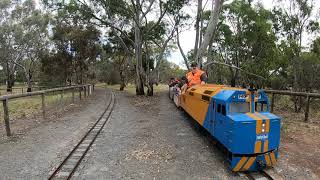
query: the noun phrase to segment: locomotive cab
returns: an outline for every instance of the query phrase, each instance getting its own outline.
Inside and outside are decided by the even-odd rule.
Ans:
[[[181,94],[180,98],[181,106],[221,144],[228,152],[229,162],[233,171],[254,171],[265,167],[272,166],[276,163],[280,141],[280,118],[269,112],[269,102],[268,98],[263,90],[255,91],[218,85],[204,85],[193,87],[187,90],[186,94]]]
[[[229,98],[225,98],[225,96],[216,96],[217,109],[216,118],[217,121],[215,135],[231,154],[230,158],[232,169],[235,171],[241,171],[256,170],[263,167],[274,165],[276,162],[277,153],[280,142],[280,118],[269,112],[269,101],[263,90],[252,94],[250,91],[237,91],[229,93],[232,94]],[[226,102],[226,110],[225,117],[221,117],[222,111],[219,114],[220,102],[222,101]],[[224,124],[220,122],[225,120]]]
[[[276,162],[277,151],[280,143],[280,118],[269,112],[269,101],[264,91],[259,91],[254,94],[249,91],[244,91],[237,91],[221,92],[221,95],[217,94],[215,101],[217,105],[216,116],[216,122],[214,132],[214,136],[227,148],[230,153],[230,160],[233,171],[241,171],[256,170],[263,167],[274,165]]]

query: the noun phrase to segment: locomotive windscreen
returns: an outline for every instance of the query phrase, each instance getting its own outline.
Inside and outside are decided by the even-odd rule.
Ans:
[[[231,102],[230,107],[230,113],[248,113],[250,110],[250,103],[248,102]]]

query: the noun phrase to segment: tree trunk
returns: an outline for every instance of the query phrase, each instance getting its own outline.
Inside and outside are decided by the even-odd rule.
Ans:
[[[238,70],[235,70],[235,73],[231,67],[229,69],[231,73],[231,82],[230,83],[231,87],[235,87],[236,86],[236,82],[238,77]]]
[[[14,85],[14,80],[11,76],[10,74],[7,80],[7,92],[12,92],[12,88]]]
[[[136,95],[144,95],[144,88],[142,74],[143,69],[142,62],[142,44],[140,26],[139,28],[141,20],[140,19],[140,1],[138,0],[136,0],[136,4],[135,23],[135,47],[136,65]]]
[[[14,77],[14,73],[11,73],[15,71],[14,70],[10,70],[10,66],[8,60],[6,63],[6,68],[7,84],[7,92],[12,92],[12,88],[14,85],[15,78]]]
[[[29,80],[27,80],[27,92],[32,92],[32,86],[31,79]]]
[[[196,21],[195,25],[196,37],[194,47],[194,55],[196,55],[198,51],[199,45],[199,38],[200,28],[199,24],[201,19],[202,7],[202,0],[198,0],[197,13]],[[197,62],[197,59],[196,60]]]
[[[184,60],[184,62],[188,70],[190,70],[189,63],[188,65],[188,60],[184,52],[183,51],[183,50],[180,44],[179,35],[179,31],[178,27],[176,27],[177,37],[176,36],[177,40],[177,44],[181,54]]]
[[[27,92],[32,92],[32,74],[30,70],[28,70],[27,77]]]
[[[147,95],[149,96],[153,96],[154,93],[153,88],[153,82],[149,82],[148,86]]]
[[[125,87],[125,78],[122,68],[120,71],[120,91],[123,91]]]
[[[200,68],[202,65],[202,57],[204,52],[207,48],[210,42],[210,41],[214,35],[214,32],[217,26],[221,9],[222,3],[223,5],[223,0],[215,0],[214,8],[211,14],[211,16],[205,33],[203,41],[200,46],[199,50],[198,50],[196,55],[196,59],[199,63]]]

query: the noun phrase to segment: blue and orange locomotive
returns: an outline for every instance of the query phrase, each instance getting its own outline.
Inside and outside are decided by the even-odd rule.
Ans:
[[[223,85],[205,84],[207,85],[197,85],[190,88],[182,94],[174,86],[170,91],[171,97],[177,106],[181,107],[212,135],[228,152],[228,160],[233,171],[255,171],[270,167],[275,165],[277,160],[280,141],[280,127],[281,119],[277,116],[269,112],[269,102],[268,98],[263,90],[259,90],[234,88]]]

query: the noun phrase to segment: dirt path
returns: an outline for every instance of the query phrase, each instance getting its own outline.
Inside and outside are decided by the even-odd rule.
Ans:
[[[316,180],[320,179],[320,137],[320,128],[319,124],[315,123],[307,123],[296,121],[292,121],[292,119],[288,119],[284,123],[288,130],[283,130],[282,135],[280,149],[280,157],[278,165],[276,170],[286,178],[284,179],[303,179]]]
[[[154,97],[129,97],[124,93],[117,93],[117,104],[111,118],[99,138],[90,154],[86,159],[79,171],[81,175],[76,179],[181,179],[242,179],[231,174],[219,152],[205,136],[197,130],[192,122],[183,112],[177,110],[175,106],[171,103],[165,94],[157,95]]]
[[[50,170],[59,163],[62,157],[66,156],[69,151],[70,145],[75,144],[92,123],[95,122],[106,106],[105,107],[106,99],[106,95],[105,90],[100,89],[95,91],[94,95],[87,100],[87,105],[73,110],[73,113],[51,121],[44,122],[22,134],[13,138],[2,140],[0,143],[0,179],[46,179],[49,175]]]

